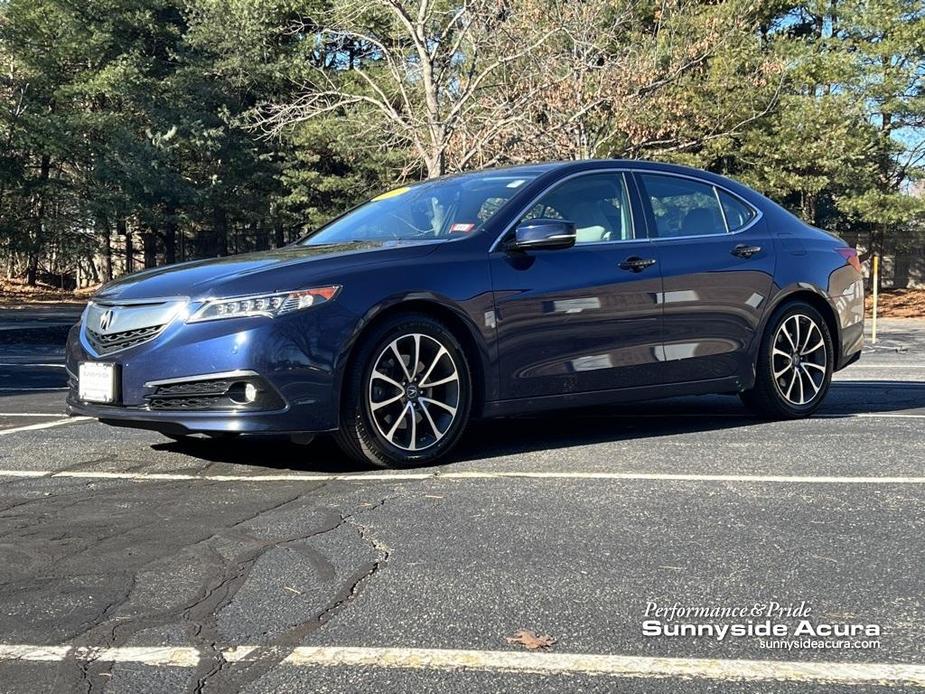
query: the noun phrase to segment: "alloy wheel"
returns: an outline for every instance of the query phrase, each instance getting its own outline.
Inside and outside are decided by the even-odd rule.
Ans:
[[[813,402],[823,388],[828,370],[826,346],[822,331],[814,319],[804,314],[796,313],[786,318],[779,326],[772,345],[771,364],[774,382],[783,398],[793,405],[804,407]]]
[[[455,421],[460,402],[460,380],[458,368],[449,350],[435,338],[422,333],[409,333],[392,340],[377,357],[369,379],[367,393],[369,413],[379,433],[392,445],[402,450],[416,452],[431,448],[446,435]]]

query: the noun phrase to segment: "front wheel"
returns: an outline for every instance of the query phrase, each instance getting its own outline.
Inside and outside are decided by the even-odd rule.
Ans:
[[[342,449],[353,458],[388,467],[405,467],[429,463],[443,456],[456,444],[468,421],[472,395],[470,370],[463,349],[450,329],[440,322],[424,315],[407,314],[394,317],[377,326],[361,343],[358,354],[345,378],[341,423],[337,438]]]
[[[817,310],[809,304],[800,302],[785,305],[772,316],[763,337],[756,366],[756,381],[753,388],[740,394],[744,403],[760,415],[777,419],[790,419],[808,416],[817,410],[828,392],[834,367],[834,354],[833,341],[826,322]]]

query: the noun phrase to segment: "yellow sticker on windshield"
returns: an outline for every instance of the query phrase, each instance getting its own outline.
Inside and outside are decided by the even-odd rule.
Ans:
[[[373,198],[372,201],[378,201],[383,200],[401,195],[405,193],[410,188],[406,186],[405,187],[397,188],[381,194]]]

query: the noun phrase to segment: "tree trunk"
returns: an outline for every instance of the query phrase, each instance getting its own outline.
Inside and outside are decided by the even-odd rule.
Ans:
[[[102,243],[101,247],[102,255],[102,280],[106,282],[110,281],[113,276],[111,233],[110,225],[106,219],[98,218],[97,223],[100,233]],[[95,264],[91,257],[91,266],[93,269],[94,281],[100,280],[96,273]]]
[[[176,263],[176,234],[177,230],[176,215],[176,211],[172,206],[168,206],[165,211],[166,212],[164,226],[164,241],[165,247],[164,256],[165,264],[170,265]]]
[[[284,228],[282,222],[278,219],[274,224],[275,246],[277,248],[283,247],[286,243]]]
[[[145,269],[157,267],[157,236],[155,230],[149,228],[144,231],[143,238],[144,265]]]
[[[38,257],[35,252],[30,252],[28,255],[28,260],[26,276],[27,284],[29,286],[35,286],[37,283]]]
[[[445,153],[441,151],[432,154],[431,156],[426,159],[427,173],[427,178],[430,179],[439,177],[445,175],[446,171],[446,160]]]
[[[269,238],[267,229],[264,222],[255,222],[251,225],[255,236],[255,250],[260,251],[268,250],[269,246]]]
[[[89,276],[90,283],[95,284],[99,283],[101,279],[100,275],[96,267],[94,260],[96,260],[91,256],[87,258],[88,264]],[[108,259],[109,263],[108,275],[104,275],[107,272],[105,263],[104,262],[103,270],[104,274],[103,281],[108,281],[111,277],[112,272],[111,267],[111,252]],[[106,227],[107,231],[107,247],[108,245],[108,240],[109,236],[108,231],[109,228],[107,223]]]
[[[40,162],[40,172],[34,200],[35,210],[34,224],[28,257],[27,276],[27,284],[34,287],[37,282],[37,275],[39,259],[38,255],[41,250],[42,239],[44,235],[45,207],[45,190],[50,174],[50,155],[42,154]]]
[[[225,210],[220,207],[215,207],[213,211],[213,254],[219,256],[226,256],[228,252],[227,223],[227,215]]]
[[[134,271],[134,252],[131,232],[128,228],[124,218],[120,218],[117,222],[117,234],[124,237],[125,258],[124,265],[124,274],[128,274]]]

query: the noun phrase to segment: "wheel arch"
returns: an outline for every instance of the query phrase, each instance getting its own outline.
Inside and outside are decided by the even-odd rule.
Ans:
[[[447,326],[459,342],[468,361],[473,388],[471,410],[472,416],[479,416],[482,412],[486,394],[487,360],[486,348],[475,326],[464,312],[436,298],[409,297],[392,301],[375,307],[368,312],[359,323],[345,351],[338,373],[336,399],[338,406],[338,422],[340,406],[343,400],[344,377],[353,367],[363,340],[381,322],[401,314],[422,314],[439,321]]]
[[[834,369],[838,371],[843,361],[841,332],[836,311],[826,295],[817,289],[804,286],[799,286],[779,294],[772,305],[767,309],[760,329],[754,352],[756,359],[759,345],[763,339],[767,325],[773,315],[783,306],[800,301],[807,303],[818,311],[825,321],[831,335],[835,354]]]

